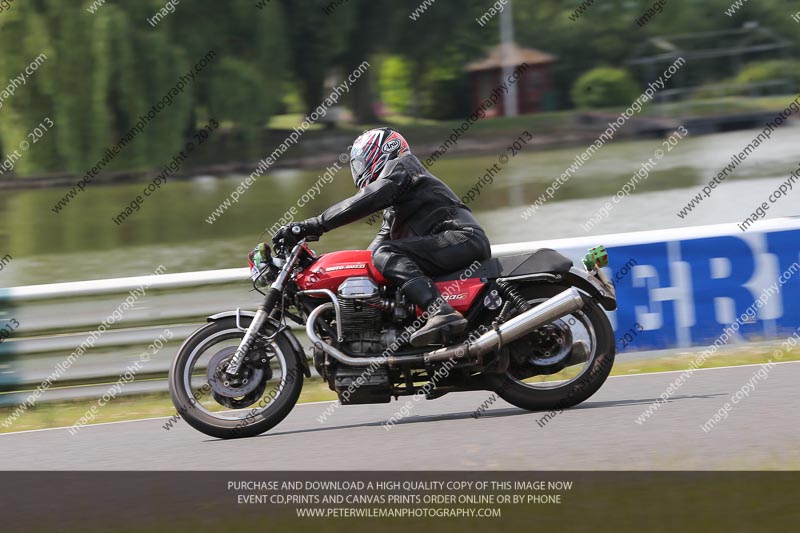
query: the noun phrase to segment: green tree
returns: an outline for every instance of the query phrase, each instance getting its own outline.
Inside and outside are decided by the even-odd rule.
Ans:
[[[384,58],[381,62],[379,77],[380,98],[390,111],[397,114],[404,114],[408,112],[412,96],[411,77],[412,69],[410,63],[401,56],[393,55]]]
[[[637,98],[640,93],[640,89],[627,70],[608,67],[598,67],[587,72],[577,80],[572,90],[572,99],[579,108],[593,108],[608,107],[620,105],[627,105]]]
[[[4,89],[9,80],[20,76],[36,57],[46,57],[36,72],[29,76],[24,86],[18,88],[14,94],[5,100],[0,111],[0,140],[3,156],[13,152],[26,137],[30,129],[47,117],[56,122],[54,103],[57,92],[57,76],[55,64],[58,58],[52,35],[47,26],[49,21],[39,13],[32,4],[25,2],[2,14],[0,18],[0,50],[14,50],[14,53],[0,53],[0,77]],[[57,149],[56,132],[51,131],[27,153],[23,153],[14,170],[18,175],[37,171],[63,169],[63,161]]]
[[[404,57],[410,69],[408,74],[412,90],[411,99],[407,107],[413,116],[428,116],[438,118],[449,118],[462,117],[469,112],[467,103],[468,99],[467,75],[464,69],[468,62],[485,54],[489,47],[496,45],[500,34],[494,25],[481,27],[476,20],[491,4],[482,1],[472,0],[455,3],[436,2],[414,21],[410,16],[420,5],[419,0],[402,0],[393,3],[387,18],[389,30],[381,42],[391,53]]]
[[[138,58],[138,47],[130,20],[123,10],[113,5],[105,5],[102,10],[110,17],[110,39],[108,47],[108,54],[115,59],[110,63],[111,73],[106,102],[111,123],[111,132],[107,144],[115,143],[134,127],[141,116],[149,111],[146,91],[145,72],[140,71],[141,65]],[[130,142],[114,163],[114,168],[141,168],[159,163],[148,160],[148,142]]]
[[[342,47],[343,33],[336,23],[337,18],[346,10],[346,5],[341,6],[329,17],[323,10],[320,2],[313,0],[281,0],[288,42],[290,65],[296,81],[299,86],[302,99],[308,112],[318,107],[324,98],[324,85],[326,73],[334,64],[334,59],[340,52]]]

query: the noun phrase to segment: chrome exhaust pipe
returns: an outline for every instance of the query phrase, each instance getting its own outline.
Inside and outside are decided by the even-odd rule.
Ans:
[[[323,341],[316,333],[313,326],[320,315],[325,312],[334,309],[333,303],[326,303],[315,308],[308,316],[306,326],[306,332],[310,340],[314,346],[322,350],[335,359],[350,366],[359,367],[377,367],[386,364],[392,366],[406,364],[416,364],[423,363],[425,354],[402,356],[393,355],[390,350],[385,350],[381,356],[377,357],[354,357],[346,354],[337,348]]]
[[[424,356],[426,363],[437,362],[462,357],[466,355],[477,356],[483,355],[497,348],[502,344],[507,344],[519,339],[541,326],[554,321],[583,307],[584,301],[579,291],[575,288],[570,288],[543,302],[534,308],[512,318],[495,329],[484,334],[470,344],[446,347],[429,353]],[[466,347],[466,354],[462,353]]]
[[[494,350],[502,344],[510,343],[523,337],[535,329],[580,309],[584,303],[581,293],[574,287],[566,290],[500,325],[495,329],[484,334],[473,341],[440,349],[420,355],[398,356],[385,352],[379,357],[353,357],[324,342],[316,335],[313,326],[320,314],[333,308],[332,303],[322,305],[313,310],[308,317],[306,331],[312,343],[335,359],[347,365],[361,367],[369,366],[413,364],[440,362],[450,359],[459,359],[471,356],[479,356]]]

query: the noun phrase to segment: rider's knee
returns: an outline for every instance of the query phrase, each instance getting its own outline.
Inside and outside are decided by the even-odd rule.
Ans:
[[[372,255],[372,262],[376,269],[384,275],[386,269],[389,258],[392,253],[390,247],[387,243],[381,243],[373,250]]]

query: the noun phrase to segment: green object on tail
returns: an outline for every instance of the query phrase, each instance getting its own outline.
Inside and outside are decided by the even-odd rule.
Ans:
[[[608,265],[608,253],[604,246],[600,245],[589,249],[587,254],[584,257],[582,261],[587,270],[604,267]]]

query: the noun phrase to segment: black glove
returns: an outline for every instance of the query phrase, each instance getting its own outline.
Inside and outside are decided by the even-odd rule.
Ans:
[[[309,236],[318,237],[322,235],[324,231],[317,216],[300,222],[294,222],[281,227],[275,234],[273,238],[273,244],[288,237],[298,241],[303,238]]]

